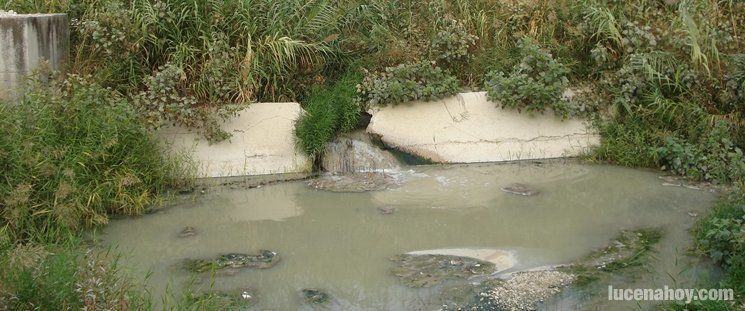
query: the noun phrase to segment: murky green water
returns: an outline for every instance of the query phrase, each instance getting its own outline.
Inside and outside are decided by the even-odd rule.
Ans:
[[[325,310],[432,310],[437,308],[437,289],[408,289],[389,273],[394,264],[387,259],[397,254],[422,250],[465,248],[505,250],[514,254],[517,264],[507,272],[542,266],[568,263],[608,243],[620,230],[661,226],[665,231],[650,272],[639,280],[640,284],[655,285],[683,283],[686,277],[680,272],[689,267],[684,251],[691,241],[687,230],[709,206],[715,197],[707,192],[663,185],[658,173],[614,167],[560,163],[539,165],[523,164],[408,167],[396,174],[401,186],[387,191],[364,193],[335,193],[309,189],[306,181],[275,184],[253,189],[215,191],[161,213],[138,218],[114,221],[101,232],[106,245],[115,245],[127,255],[126,264],[138,273],[152,272],[149,282],[155,293],[162,293],[168,282],[177,287],[190,277],[176,266],[185,258],[213,257],[221,253],[237,252],[250,253],[262,249],[276,250],[283,259],[276,267],[266,270],[245,270],[215,279],[216,289],[255,288],[259,309],[284,310],[309,309],[298,293],[303,288],[321,288],[335,297]],[[626,308],[635,305],[579,300],[569,297],[547,305],[545,309],[589,309]],[[524,197],[503,193],[499,187],[516,182],[531,185],[541,192],[536,197]],[[196,227],[198,235],[179,239],[179,232],[186,226]],[[396,208],[394,214],[384,215],[377,209],[384,206]],[[629,280],[619,280],[616,286],[629,285]]]

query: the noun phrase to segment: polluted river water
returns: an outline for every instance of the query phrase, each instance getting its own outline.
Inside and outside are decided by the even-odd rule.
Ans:
[[[177,204],[157,213],[140,217],[115,220],[97,233],[103,244],[113,247],[124,254],[123,265],[132,272],[150,275],[146,281],[156,296],[164,294],[168,285],[176,291],[189,281],[218,290],[250,289],[256,310],[436,310],[442,306],[439,293],[442,287],[409,288],[391,272],[395,265],[390,258],[404,253],[471,256],[496,264],[492,277],[503,277],[513,272],[567,264],[611,243],[622,230],[658,228],[663,236],[654,248],[643,273],[633,278],[616,277],[596,286],[597,295],[578,294],[571,288],[537,307],[546,310],[597,310],[638,308],[635,302],[607,302],[607,286],[660,287],[664,285],[680,287],[699,271],[697,259],[685,255],[692,242],[689,230],[713,202],[715,195],[707,191],[665,185],[660,172],[558,161],[560,162],[434,166],[409,166],[390,172],[395,184],[384,190],[354,193],[322,191],[309,186],[309,181],[282,182],[249,189],[216,188],[200,195],[179,199]],[[212,258],[225,253],[255,254],[262,249],[275,251],[282,258],[274,267],[267,269],[237,269],[212,275],[185,271],[180,265],[188,258]],[[316,305],[305,302],[300,291],[307,288],[320,289],[332,297],[328,303]],[[512,183],[528,184],[537,194],[525,197],[501,190]],[[194,230],[186,237],[180,234],[186,226]]]

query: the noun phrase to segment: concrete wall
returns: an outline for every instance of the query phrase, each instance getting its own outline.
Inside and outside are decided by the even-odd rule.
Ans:
[[[255,103],[238,112],[238,116],[221,124],[221,128],[233,135],[228,141],[210,144],[199,134],[182,127],[168,127],[160,130],[159,135],[162,142],[177,152],[187,152],[197,164],[197,173],[200,178],[231,177],[276,174],[310,174],[312,169],[312,160],[295,148],[294,124],[303,111],[298,103]]]
[[[0,11],[0,99],[13,99],[20,93],[25,76],[37,69],[41,63],[48,63],[52,70],[63,70],[69,56],[69,26],[67,16],[63,14],[14,14]]]
[[[366,131],[377,136],[387,145],[438,163],[470,163],[546,159],[578,156],[586,152],[593,146],[599,143],[599,135],[593,131],[588,122],[576,119],[562,120],[550,112],[532,115],[526,112],[520,113],[516,110],[499,108],[499,104],[488,100],[485,92],[464,93],[432,102],[412,102],[370,110],[373,116]]]

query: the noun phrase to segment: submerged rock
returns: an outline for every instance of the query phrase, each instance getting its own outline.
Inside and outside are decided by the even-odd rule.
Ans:
[[[539,192],[538,190],[534,189],[527,185],[518,183],[514,183],[507,186],[501,187],[500,189],[504,192],[517,195],[528,196],[533,196],[538,194]]]
[[[316,289],[302,289],[301,293],[305,301],[310,304],[322,304],[327,302],[332,298],[329,294],[323,291]]]
[[[185,238],[189,237],[194,236],[198,233],[197,232],[195,228],[190,226],[186,226],[180,231],[179,236],[181,238]]]
[[[262,250],[256,255],[241,254],[235,253],[227,254],[223,254],[214,259],[187,259],[184,264],[184,268],[189,271],[196,272],[205,272],[214,269],[216,270],[228,268],[235,269],[244,268],[267,269],[273,267],[279,262],[280,258],[276,252],[267,250]]]
[[[334,192],[364,192],[384,190],[396,185],[396,181],[392,176],[382,173],[367,172],[363,173],[356,173],[340,175],[326,175],[310,181],[309,186],[316,189]]]
[[[392,214],[397,210],[393,207],[388,206],[384,206],[382,207],[378,207],[378,211],[382,214],[384,215],[388,215]]]
[[[494,270],[494,264],[492,263],[471,258],[455,256],[425,254],[421,255],[409,254],[401,254],[390,259],[399,265],[391,271],[394,275],[400,278],[403,283],[410,287],[432,287],[446,280],[453,279],[461,279],[473,276],[491,274]]]

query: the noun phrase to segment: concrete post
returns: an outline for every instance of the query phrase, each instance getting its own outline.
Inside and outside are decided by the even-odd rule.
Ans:
[[[18,14],[0,11],[0,100],[13,100],[21,94],[25,77],[37,69],[41,63],[47,63],[52,70],[62,71],[69,57],[69,26],[66,14]]]

